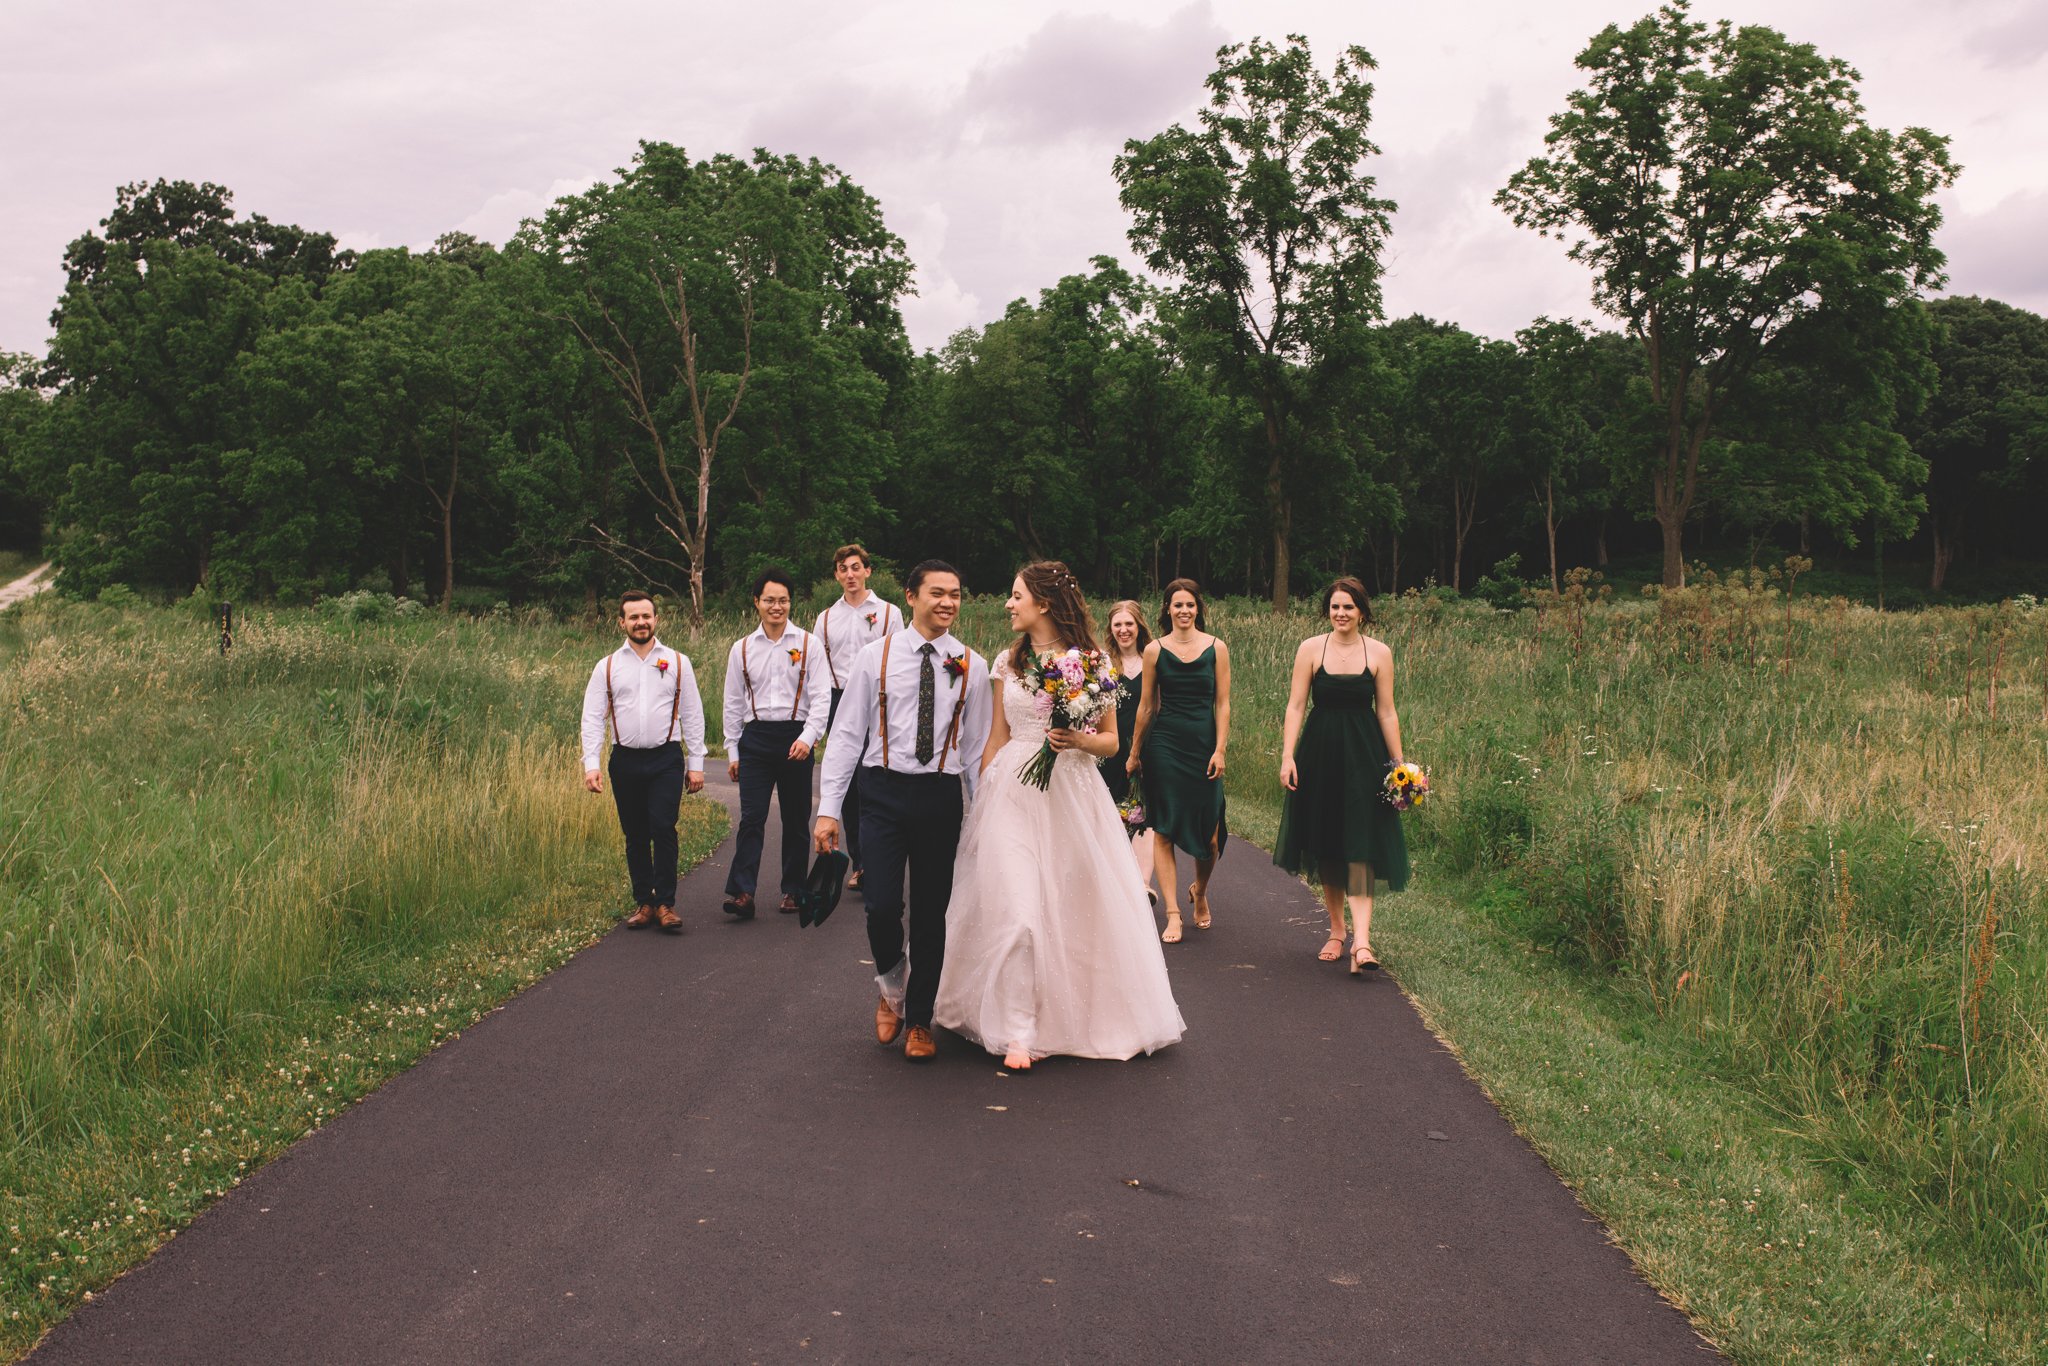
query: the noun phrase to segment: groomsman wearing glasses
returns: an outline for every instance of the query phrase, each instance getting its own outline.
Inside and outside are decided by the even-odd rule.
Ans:
[[[730,647],[725,677],[722,711],[730,776],[739,786],[740,818],[722,909],[741,919],[752,919],[770,797],[777,799],[781,824],[780,911],[793,914],[806,879],[811,787],[811,750],[827,726],[826,671],[818,666],[811,634],[789,623],[794,581],[782,569],[767,569],[756,578],[752,595],[760,626]]]
[[[866,646],[907,626],[901,608],[872,594],[866,586],[872,573],[871,558],[858,543],[841,546],[834,554],[833,573],[842,588],[842,597],[819,614],[813,632],[819,642],[821,659],[830,677],[830,706],[827,719],[828,734],[857,656]],[[858,890],[863,881],[857,771],[844,806],[843,839],[851,870],[845,886]]]
[[[655,603],[647,593],[635,591],[623,594],[619,624],[626,638],[620,648],[597,664],[587,685],[582,710],[581,742],[585,789],[602,794],[605,776],[598,763],[608,731],[612,740],[609,768],[636,908],[624,921],[634,931],[655,924],[668,933],[681,933],[683,923],[674,910],[678,870],[677,823],[682,792],[703,790],[704,711],[689,658],[657,640]]]

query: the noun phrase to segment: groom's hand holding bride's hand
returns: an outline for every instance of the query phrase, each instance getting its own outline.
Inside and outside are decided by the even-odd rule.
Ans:
[[[831,852],[838,848],[840,840],[840,824],[838,820],[820,816],[814,825],[814,843],[815,851],[821,854]]]

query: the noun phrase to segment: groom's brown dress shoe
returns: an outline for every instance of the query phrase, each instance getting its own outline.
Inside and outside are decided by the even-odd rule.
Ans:
[[[671,934],[680,934],[683,930],[683,922],[674,910],[666,904],[655,908],[655,918],[661,930]]]
[[[929,1028],[925,1026],[913,1026],[908,1029],[904,1050],[906,1060],[914,1062],[928,1061],[935,1056],[936,1051],[935,1042]]]
[[[778,907],[779,912],[786,914],[794,914],[799,912],[800,908],[794,896],[784,895]]]
[[[880,998],[874,1015],[876,1036],[881,1045],[891,1045],[897,1038],[902,1026],[902,1018],[890,1005],[886,998]]]
[[[754,899],[751,894],[742,892],[729,897],[723,902],[722,910],[742,920],[751,920],[754,915]]]
[[[645,928],[653,921],[655,914],[654,907],[646,905],[641,905],[624,920],[624,927],[629,930],[637,930]]]

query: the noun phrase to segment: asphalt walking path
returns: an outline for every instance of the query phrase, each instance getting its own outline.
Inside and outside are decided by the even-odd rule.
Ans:
[[[615,932],[259,1172],[45,1339],[35,1363],[334,1363],[876,1361],[1659,1363],[1717,1359],[1478,1091],[1389,980],[1361,982],[1314,958],[1325,922],[1314,896],[1246,842],[1230,845],[1211,887],[1216,926],[1167,952],[1188,1032],[1182,1044],[1130,1063],[1053,1059],[1009,1078],[980,1049],[941,1031],[939,1058],[919,1067],[873,1041],[871,970],[857,895],[812,931],[769,909],[747,924],[719,912],[728,845],[683,883],[684,935]],[[711,791],[735,801],[720,768]]]

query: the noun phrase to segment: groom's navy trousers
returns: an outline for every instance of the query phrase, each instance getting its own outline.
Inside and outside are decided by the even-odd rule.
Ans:
[[[859,771],[864,851],[863,891],[871,950],[877,975],[886,975],[904,958],[906,949],[904,919],[907,864],[910,973],[905,991],[905,1024],[930,1027],[945,951],[945,916],[952,889],[955,856],[964,814],[962,779],[956,774],[910,774],[869,766]]]
[[[678,872],[677,818],[685,783],[685,765],[681,745],[673,741],[651,748],[612,747],[608,766],[612,791],[626,845],[626,856],[636,905],[674,906]]]

